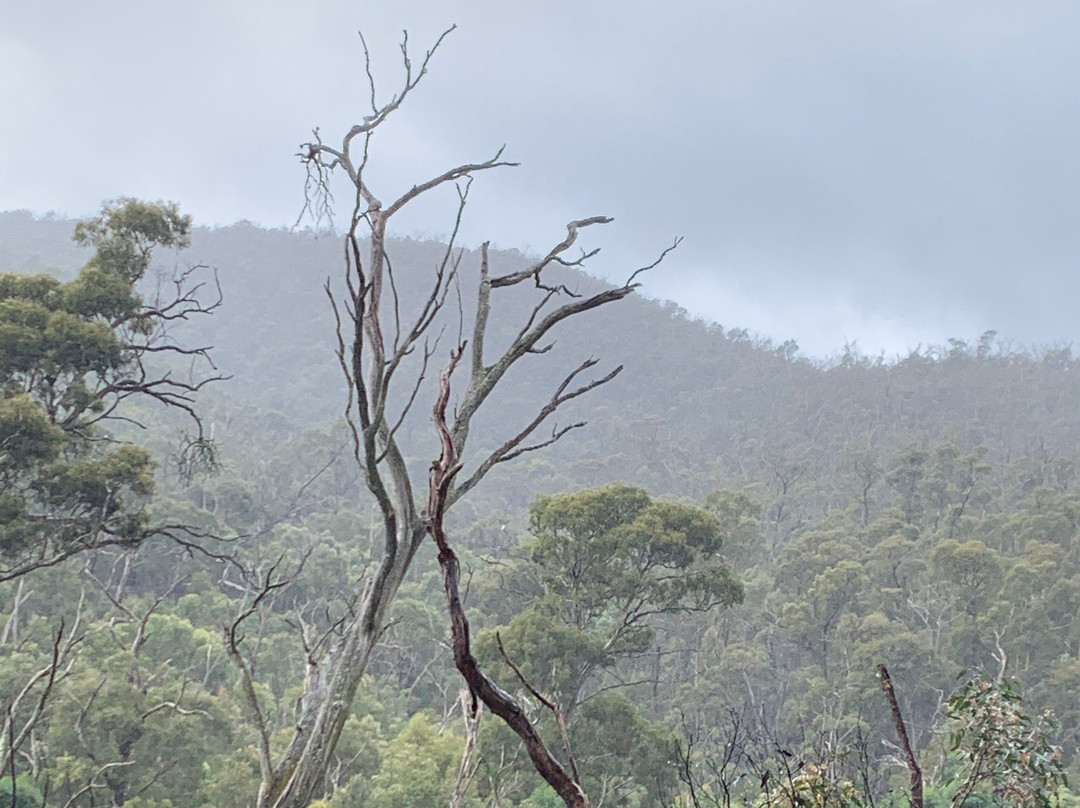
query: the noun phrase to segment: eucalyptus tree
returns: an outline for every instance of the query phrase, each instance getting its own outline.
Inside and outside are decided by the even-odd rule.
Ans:
[[[40,736],[54,710],[55,695],[74,670],[87,630],[82,601],[53,628],[47,652],[34,657],[20,637],[38,615],[28,614],[27,574],[104,547],[133,548],[153,537],[170,536],[189,546],[200,535],[192,526],[156,519],[150,508],[155,464],[148,450],[120,436],[117,426],[134,423],[138,409],[152,402],[187,414],[195,432],[188,442],[188,459],[213,450],[203,435],[194,400],[201,387],[221,376],[190,371],[202,361],[212,368],[206,348],[185,346],[174,338],[171,327],[190,318],[213,312],[221,303],[220,289],[207,267],[195,266],[171,274],[151,272],[154,250],[188,247],[191,221],[176,205],[123,199],[105,204],[99,216],[75,226],[74,240],[95,250],[75,279],[65,282],[53,276],[0,273],[0,584],[6,584],[6,614],[0,636],[0,667],[10,667],[0,699],[0,764],[7,773],[24,764],[32,774],[40,774],[44,745]],[[13,660],[34,658],[35,668],[19,679]],[[188,369],[180,373],[173,365],[178,357]]]
[[[741,603],[743,588],[720,554],[723,537],[718,520],[706,511],[680,503],[653,501],[643,489],[617,484],[595,489],[535,499],[530,511],[530,539],[521,547],[528,560],[520,565],[520,574],[533,578],[540,597],[503,626],[483,632],[481,644],[493,645],[496,631],[526,677],[558,702],[570,718],[589,694],[588,682],[622,660],[639,658],[652,650],[658,623],[665,615],[687,615]]]
[[[184,346],[171,337],[170,325],[215,310],[222,301],[215,281],[201,276],[203,266],[186,269],[171,277],[148,277],[154,249],[187,247],[192,220],[174,205],[123,199],[106,204],[98,218],[77,225],[74,239],[96,251],[74,280],[65,282],[49,275],[0,274],[0,557],[0,582],[17,578],[34,569],[55,564],[79,552],[108,545],[135,546],[150,537],[163,534],[184,535],[183,525],[154,524],[146,507],[153,488],[153,463],[148,451],[115,435],[115,425],[133,420],[128,404],[155,402],[187,413],[197,434],[190,446],[196,452],[208,449],[194,405],[195,394],[217,375],[190,376],[167,366],[170,357],[209,361],[205,348]],[[215,293],[206,299],[207,283]]]
[[[384,201],[370,184],[368,168],[375,136],[418,86],[449,30],[414,65],[406,36],[401,45],[403,76],[397,92],[379,102],[366,43],[364,49],[370,113],[331,144],[316,130],[312,141],[301,146],[300,159],[307,171],[307,203],[317,219],[330,211],[333,182],[342,178],[353,205],[343,241],[346,292],[343,297],[326,284],[337,323],[338,356],[349,393],[345,415],[351,433],[353,454],[377,507],[382,529],[382,548],[373,574],[357,588],[349,613],[309,648],[301,714],[283,753],[274,756],[255,687],[243,655],[239,620],[225,632],[230,653],[241,672],[248,714],[257,726],[261,779],[259,808],[300,808],[323,794],[326,772],[371,655],[387,625],[389,607],[429,530],[427,472],[408,463],[398,433],[426,392],[424,383],[449,314],[468,345],[469,380],[446,430],[456,455],[470,465],[447,486],[441,506],[447,509],[478,485],[493,467],[552,444],[584,424],[576,421],[539,433],[561,406],[614,379],[622,367],[589,377],[598,360],[586,358],[566,374],[547,400],[537,402],[534,416],[496,447],[472,452],[468,439],[485,404],[510,370],[524,358],[548,352],[550,334],[559,325],[632,294],[638,274],[658,264],[674,245],[651,264],[629,274],[625,283],[582,295],[549,278],[556,267],[582,267],[598,249],[571,254],[583,231],[612,221],[600,215],[569,222],[565,237],[527,268],[500,274],[490,266],[487,243],[481,248],[478,265],[467,275],[457,239],[471,181],[476,175],[517,164],[504,160],[502,148],[484,161],[459,165],[416,184],[398,197]],[[419,300],[400,300],[386,232],[398,214],[426,194],[447,186],[457,188],[458,200],[454,226],[442,259],[433,270],[428,294]],[[493,349],[489,342],[491,313],[507,290],[531,291],[536,297],[508,345]],[[474,302],[467,319],[457,291],[471,285]],[[280,583],[267,575],[258,597]]]
[[[531,604],[502,625],[481,631],[476,640],[477,655],[494,677],[505,683],[519,682],[523,690],[546,707],[563,737],[563,755],[572,762],[575,748],[581,752],[581,765],[573,764],[586,792],[618,800],[647,793],[654,804],[662,803],[676,778],[669,764],[671,737],[645,716],[659,714],[656,695],[660,674],[656,636],[662,622],[741,603],[743,588],[720,555],[723,535],[719,521],[710,513],[685,504],[652,500],[644,490],[618,484],[590,490],[537,499],[530,510],[530,539],[521,546],[523,556],[509,574],[537,595]],[[618,694],[618,688],[635,688],[633,701]],[[653,690],[652,710],[643,696],[645,686]],[[651,675],[639,670],[648,655]]]

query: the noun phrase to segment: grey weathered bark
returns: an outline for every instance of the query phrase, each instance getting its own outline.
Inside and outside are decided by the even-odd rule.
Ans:
[[[501,159],[502,148],[486,161],[460,165],[416,186],[386,205],[369,188],[365,175],[372,135],[416,87],[448,31],[442,34],[414,71],[405,39],[402,44],[404,79],[399,91],[385,104],[378,105],[366,44],[364,48],[372,113],[346,132],[339,147],[325,144],[316,129],[314,142],[303,145],[300,157],[308,172],[308,206],[317,219],[328,211],[330,179],[335,172],[348,180],[355,201],[345,242],[346,296],[342,302],[327,288],[338,324],[338,356],[350,393],[345,416],[352,433],[354,454],[382,517],[384,542],[377,570],[358,597],[356,612],[345,626],[324,671],[309,671],[301,701],[302,715],[282,756],[270,762],[268,744],[262,744],[263,772],[258,808],[302,808],[322,795],[333,753],[372,653],[385,628],[390,605],[428,531],[429,523],[423,481],[415,486],[396,435],[415,403],[437,340],[434,325],[456,283],[463,253],[454,247],[472,176],[490,169],[516,165]],[[464,457],[472,420],[510,368],[525,355],[547,351],[538,344],[558,323],[632,294],[638,274],[657,265],[675,245],[663,251],[655,262],[632,273],[624,284],[587,296],[572,295],[565,287],[545,285],[542,273],[551,266],[581,266],[596,250],[571,260],[563,258],[584,228],[612,221],[604,216],[570,222],[566,237],[537,262],[521,271],[493,277],[489,272],[487,243],[481,250],[475,316],[471,326],[471,364],[469,382],[448,432],[456,458]],[[450,183],[457,185],[459,201],[455,226],[429,292],[411,323],[403,322],[387,248],[387,226],[394,215],[423,194]],[[591,358],[572,371],[530,422],[445,491],[445,509],[474,487],[496,465],[551,444],[582,424],[576,423],[554,429],[548,437],[530,442],[531,436],[562,404],[616,377],[621,366],[600,378],[574,386],[578,377],[597,363]],[[514,340],[493,362],[484,353],[493,290],[526,284],[536,289],[539,298]],[[253,691],[245,698],[248,715],[264,738],[266,729]],[[400,380],[408,356],[418,365],[407,383]],[[394,408],[390,392],[402,385],[404,403]],[[242,667],[239,653],[230,656]]]
[[[459,700],[463,715],[466,737],[465,744],[454,789],[449,802],[449,808],[460,808],[464,802],[466,794],[478,767],[479,760],[476,756],[476,747],[482,712],[480,705],[474,699],[466,686],[461,689]]]

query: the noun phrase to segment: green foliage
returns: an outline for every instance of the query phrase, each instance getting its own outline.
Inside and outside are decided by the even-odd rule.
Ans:
[[[641,806],[659,806],[665,804],[676,786],[676,773],[672,763],[673,736],[664,726],[646,718],[640,705],[626,696],[611,690],[590,697],[583,703],[570,731],[571,744],[583,762],[583,784],[588,794],[598,794],[614,790],[613,796],[622,804],[635,804]]]
[[[475,643],[478,657],[508,683],[520,676],[553,700],[570,726],[571,747],[585,750],[591,765],[584,775],[586,791],[615,791],[617,800],[660,805],[675,781],[670,764],[671,737],[646,717],[635,703],[608,690],[619,678],[619,664],[630,664],[652,648],[656,627],[666,616],[705,612],[742,601],[743,588],[719,555],[723,538],[717,518],[704,510],[678,503],[653,501],[644,490],[624,485],[613,486],[536,499],[531,510],[531,537],[521,546],[525,557],[517,572],[534,578],[542,596],[503,625],[480,632]],[[498,647],[500,642],[517,672],[511,671]],[[528,799],[543,802],[543,790]]]
[[[455,782],[463,744],[462,738],[449,733],[440,733],[436,724],[424,713],[417,713],[385,747],[379,772],[372,778],[369,797],[361,802],[350,799],[348,792],[333,805],[348,808],[361,804],[375,808],[443,808]]]
[[[154,248],[181,248],[189,244],[190,218],[180,214],[175,206],[123,199],[106,205],[97,219],[76,225],[75,240],[96,250],[76,279],[65,283],[45,275],[0,274],[0,478],[4,489],[0,502],[0,573],[7,578],[101,543],[136,543],[149,534],[146,505],[154,487],[154,464],[146,450],[119,442],[105,428],[124,400],[141,398],[189,407],[187,395],[198,388],[149,373],[142,360],[148,351],[155,351],[164,324],[199,308],[183,291],[178,300],[158,308],[147,306],[135,286],[147,272]]]
[[[19,776],[13,781],[9,775],[0,777],[0,803],[7,808],[41,808],[44,804],[44,798],[40,790],[36,788],[27,776]]]
[[[831,766],[808,762],[791,781],[790,788],[778,790],[778,799],[769,803],[777,808],[868,808],[873,804],[868,802],[863,791],[852,780],[836,777]]]
[[[721,537],[717,520],[705,511],[677,503],[652,501],[644,490],[622,485],[537,499],[531,510],[531,538],[522,547],[529,557],[528,571],[536,577],[545,595],[498,630],[513,658],[522,665],[527,679],[557,694],[564,705],[574,705],[590,671],[612,665],[621,657],[644,653],[652,644],[655,620],[662,615],[707,610],[740,602],[743,588],[720,557]],[[497,664],[494,629],[480,634],[476,642],[481,656]]]
[[[989,600],[996,592],[1001,583],[1002,569],[998,554],[979,540],[970,540],[962,544],[950,539],[938,544],[930,554],[930,571],[939,580],[950,582],[959,589],[965,610],[975,616],[986,608]]]
[[[182,249],[190,245],[191,216],[181,215],[175,203],[151,203],[129,198],[123,198],[106,204],[96,219],[79,223],[75,229],[74,239],[78,244],[95,247],[96,252],[88,267],[116,276],[130,284],[140,280],[149,268],[153,248],[161,247]]]
[[[1024,704],[1015,683],[1005,680],[993,680],[978,673],[967,680],[948,700],[946,711],[952,723],[949,736],[952,750],[959,755],[963,765],[956,777],[957,784],[950,808],[974,807],[981,791],[992,797],[992,804],[1025,808],[1049,808],[1054,805],[1057,789],[1068,785],[1060,748],[1050,744],[1050,733],[1054,727],[1053,714],[1045,712],[1033,720],[1024,710]]]
[[[504,665],[497,644],[499,638],[527,680],[540,686],[564,703],[573,702],[589,672],[613,664],[616,659],[616,651],[607,647],[603,637],[591,635],[588,631],[566,622],[563,616],[564,598],[552,597],[543,600],[512,618],[506,626],[480,632],[476,641],[476,653],[486,666],[495,666],[503,678],[514,676]]]
[[[217,808],[248,808],[251,804],[253,794],[257,794],[260,781],[259,766],[255,750],[250,746],[241,746],[232,751],[215,757],[202,756],[201,766],[204,770],[204,776],[200,787],[201,805]]]
[[[546,783],[538,785],[526,799],[520,803],[520,808],[563,808],[564,804],[562,800],[554,790]]]
[[[526,548],[548,593],[566,600],[572,623],[581,628],[596,621],[616,603],[638,604],[624,614],[624,625],[634,627],[650,615],[686,611],[701,611],[741,601],[742,588],[719,556],[722,539],[716,518],[702,510],[674,502],[653,502],[643,490],[621,484],[577,493],[538,498],[530,512],[533,537]]]
[[[64,431],[50,420],[46,411],[27,393],[20,393],[0,400],[0,446],[4,447],[0,458],[0,472],[9,486],[14,486],[19,471],[37,466],[56,459],[65,438]]]
[[[572,748],[591,797],[635,807],[670,797],[672,733],[724,727],[730,710],[757,717],[754,760],[769,759],[773,799],[832,805],[863,798],[859,774],[816,747],[866,744],[868,780],[878,806],[902,806],[906,775],[889,757],[890,718],[872,674],[875,663],[888,662],[927,775],[927,805],[946,808],[960,782],[929,782],[942,771],[962,777],[968,740],[950,756],[932,754],[943,742],[939,706],[957,668],[1006,664],[1060,719],[1061,767],[1075,767],[1080,736],[1080,497],[1076,485],[1080,374],[1069,349],[1026,352],[988,345],[930,348],[891,360],[849,353],[831,363],[814,363],[733,329],[700,323],[650,301],[628,299],[623,313],[597,312],[594,329],[561,335],[554,351],[612,356],[628,370],[588,403],[590,428],[541,455],[529,455],[462,501],[454,531],[459,537],[478,649],[506,688],[521,688],[497,649],[495,631],[525,677],[568,712]],[[173,210],[147,205],[125,215],[117,205],[81,233],[92,259],[36,234],[71,227],[60,221],[18,221],[30,236],[20,241],[0,215],[7,269],[35,272],[59,260],[65,275],[0,274],[0,541],[5,560],[46,540],[76,551],[98,513],[124,542],[146,534],[151,489],[155,510],[232,538],[227,551],[260,572],[279,558],[298,577],[246,624],[257,692],[268,716],[274,753],[295,723],[306,658],[299,631],[317,638],[354,605],[341,594],[370,574],[368,549],[382,540],[342,432],[326,427],[340,412],[340,385],[323,292],[294,268],[338,260],[333,243],[244,225],[196,234],[195,249],[219,262],[235,306],[177,336],[210,345],[236,380],[207,410],[223,448],[219,475],[178,477],[167,462],[175,426],[129,397],[126,410],[148,425],[145,452],[115,443],[100,385],[131,378],[130,349],[152,326],[134,278],[147,278],[147,245],[184,246],[188,224]],[[241,808],[252,801],[259,780],[255,733],[239,719],[237,676],[223,657],[221,626],[235,617],[247,581],[230,565],[144,547],[136,556],[98,554],[86,560],[116,595],[126,614],[74,565],[24,577],[26,600],[15,610],[15,585],[0,589],[0,694],[14,693],[49,661],[57,621],[85,596],[76,665],[56,687],[38,735],[39,773],[61,805],[98,771],[76,729],[84,707],[83,737],[100,763],[115,761],[129,742],[132,761],[115,778],[144,805]],[[446,802],[445,779],[414,795],[394,791],[398,780],[413,788],[420,766],[456,773],[454,749],[432,717],[450,713],[459,685],[446,649],[442,601],[430,551],[421,550],[343,735],[326,803],[338,806],[383,802]],[[485,719],[471,799],[508,806],[546,806],[554,796],[533,777],[515,739]],[[539,367],[519,379],[476,432],[477,446],[497,446],[559,382]],[[394,271],[403,301],[425,288],[440,245],[410,241]],[[410,464],[430,460],[430,425],[422,418],[399,429]],[[410,715],[427,710],[428,739],[394,744]],[[746,805],[765,805],[760,779],[743,772],[737,796]],[[562,749],[555,721],[524,694],[553,750]],[[1005,802],[985,780],[966,798],[968,808]],[[722,736],[694,748],[705,773],[725,748]],[[507,319],[493,326],[507,340],[522,303],[507,295]],[[144,615],[159,599],[137,653],[131,651]],[[493,251],[492,261],[511,271],[525,259]],[[602,480],[625,480],[624,486],[565,495]],[[715,521],[663,498],[697,502]],[[76,514],[66,532],[44,515]],[[792,774],[786,792],[775,787],[785,764]],[[571,289],[599,282],[567,273]],[[712,782],[702,804],[723,796]],[[696,610],[716,600],[730,608]]]

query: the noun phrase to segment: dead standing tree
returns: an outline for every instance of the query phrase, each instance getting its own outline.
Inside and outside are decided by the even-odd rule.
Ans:
[[[327,286],[338,325],[338,355],[350,392],[345,416],[352,432],[355,456],[381,515],[384,541],[375,575],[368,581],[323,670],[306,678],[301,717],[283,754],[273,761],[267,744],[260,748],[262,779],[258,803],[261,808],[302,808],[325,791],[325,776],[371,654],[387,624],[388,609],[428,531],[427,480],[413,478],[398,440],[398,432],[416,401],[438,339],[437,320],[458,280],[463,252],[454,246],[472,176],[489,169],[517,165],[501,159],[502,149],[485,162],[460,165],[416,186],[386,205],[371,190],[365,177],[373,135],[419,83],[448,31],[438,38],[416,70],[409,57],[407,35],[401,44],[404,78],[400,90],[386,103],[378,104],[368,49],[363,45],[372,113],[346,133],[339,146],[327,145],[316,130],[314,141],[303,145],[300,157],[308,172],[308,204],[317,219],[327,212],[331,176],[344,174],[354,193],[353,211],[345,240],[346,296],[340,302]],[[624,284],[587,296],[576,295],[564,286],[546,284],[543,272],[553,266],[580,267],[598,251],[583,252],[575,259],[565,258],[584,228],[612,221],[604,216],[570,222],[566,237],[533,265],[513,273],[491,276],[486,243],[481,251],[475,313],[470,330],[470,377],[447,432],[455,458],[464,458],[473,419],[511,367],[528,354],[544,353],[551,345],[540,343],[559,323],[632,294],[638,274],[658,264],[674,245],[663,252],[655,262],[631,274]],[[387,228],[393,216],[422,195],[448,184],[457,186],[459,201],[454,229],[425,299],[413,304],[411,320],[404,317],[387,249]],[[569,373],[528,424],[489,455],[474,459],[475,466],[442,492],[443,511],[476,486],[495,465],[552,444],[583,423],[566,424],[535,440],[533,435],[563,404],[614,379],[621,366],[596,379],[579,381],[598,362],[590,357]],[[485,353],[493,291],[521,285],[533,287],[538,299],[509,346],[493,361]],[[259,705],[251,693],[246,697],[248,714],[259,723]]]

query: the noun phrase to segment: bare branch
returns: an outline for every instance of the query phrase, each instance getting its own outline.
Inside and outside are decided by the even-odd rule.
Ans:
[[[362,123],[352,127],[344,138],[342,151],[347,152],[351,142],[357,135],[372,131],[384,121],[388,116],[399,108],[407,96],[419,83],[426,74],[431,59],[448,35],[457,28],[453,25],[441,34],[431,48],[426,52],[419,71],[414,76],[408,51],[408,31],[403,32],[403,40],[400,47],[402,53],[405,75],[402,89],[392,97],[390,101],[381,107],[376,106],[375,81],[371,70],[370,53],[362,33],[359,33],[365,60],[365,71],[369,82],[370,92],[370,102],[373,114],[366,117]]]
[[[313,142],[302,144],[298,155],[308,170],[308,183],[305,188],[305,205],[299,217],[312,208],[307,191],[315,187],[317,197],[329,186],[328,174],[340,166],[345,170],[360,196],[371,210],[379,210],[382,206],[376,197],[371,193],[362,179],[362,170],[367,161],[368,142],[375,129],[385,121],[390,114],[397,110],[426,74],[431,59],[444,40],[457,26],[452,26],[440,35],[434,44],[426,53],[419,70],[414,74],[408,51],[408,34],[404,32],[401,48],[405,76],[402,87],[389,101],[380,107],[376,101],[375,83],[371,65],[370,52],[362,34],[360,38],[364,55],[365,71],[368,80],[372,113],[360,123],[351,127],[344,137],[340,149],[334,149],[324,144],[316,129]],[[363,134],[363,157],[359,166],[355,165],[351,154],[353,141]]]
[[[496,631],[496,640],[499,651],[504,661],[512,670],[529,693],[553,714],[559,727],[564,752],[571,770],[574,781],[580,783],[580,777],[571,748],[564,712],[559,706],[544,696],[527,680],[518,667],[510,658],[506,652],[502,642],[500,634]]]
[[[573,430],[585,426],[584,422],[574,423],[560,429],[554,429],[550,438],[539,443],[524,446],[520,445],[551,415],[565,403],[612,381],[622,370],[622,365],[618,366],[606,375],[568,392],[567,388],[579,374],[596,365],[598,360],[590,359],[584,362],[564,379],[553,396],[528,425],[493,452],[482,462],[467,480],[452,491],[449,496],[450,505],[478,484],[489,471],[498,463],[510,461],[523,454],[551,445]]]
[[[453,168],[426,182],[414,186],[388,207],[384,216],[388,218],[418,196],[443,184],[465,178],[476,172],[502,167],[518,167],[520,163],[500,160],[505,147],[500,147],[492,158],[481,163],[466,164]]]
[[[465,686],[461,688],[459,699],[465,726],[466,740],[455,784],[448,808],[459,808],[463,803],[469,785],[474,777],[479,761],[474,757],[482,711],[480,705]]]
[[[272,580],[281,558],[265,574],[261,589],[250,605],[246,608],[228,625],[224,627],[224,638],[226,652],[240,674],[244,705],[257,733],[257,747],[263,790],[273,781],[273,764],[270,747],[270,729],[261,708],[255,688],[251,664],[243,658],[239,646],[242,641],[239,631],[241,624],[257,610],[260,603],[274,591],[289,585],[290,579]],[[260,803],[263,796],[260,792]]]
[[[641,274],[657,267],[667,256],[670,253],[678,247],[683,238],[679,237],[674,240],[672,244],[665,248],[656,259],[648,265],[641,267],[632,273],[625,283],[625,286],[636,286],[635,281],[637,277]]]
[[[593,225],[610,223],[614,219],[604,216],[596,216],[574,221],[567,224],[567,237],[561,242],[553,247],[544,258],[524,270],[495,278],[490,281],[493,288],[515,285],[529,278],[533,278],[536,282],[537,287],[542,288],[539,279],[541,271],[558,259],[560,255],[571,247],[576,242],[580,230]],[[589,257],[596,254],[599,250],[593,250],[571,265],[579,266]]]
[[[72,808],[79,803],[81,797],[95,789],[108,788],[107,783],[100,782],[99,778],[103,777],[109,770],[133,765],[135,761],[131,760],[129,761],[119,761],[107,763],[101,766],[91,777],[84,786],[73,794],[65,803],[64,808]]]
[[[187,709],[180,706],[184,696],[188,682],[186,679],[182,682],[180,692],[176,699],[172,701],[163,701],[156,705],[144,711],[141,717],[144,720],[155,713],[164,710],[171,710],[177,714],[183,716],[199,715],[207,718],[211,718],[210,712],[200,709]]]
[[[508,370],[524,355],[547,348],[536,349],[537,344],[551,329],[564,320],[626,297],[637,287],[633,281],[641,272],[656,266],[678,245],[678,241],[663,251],[658,259],[648,266],[635,271],[624,285],[604,290],[587,298],[576,298],[551,311],[535,323],[534,320],[540,309],[556,291],[539,283],[539,272],[559,254],[574,243],[581,227],[609,222],[605,216],[570,222],[567,238],[551,250],[545,259],[522,272],[491,279],[486,274],[486,245],[482,252],[481,278],[478,291],[477,320],[474,333],[485,329],[490,310],[490,295],[492,288],[517,284],[530,277],[537,277],[537,286],[547,291],[545,298],[533,312],[526,325],[499,360],[489,366],[484,366],[482,333],[478,345],[474,345],[471,379],[457,412],[452,431],[456,451],[460,455],[464,448],[472,418]]]
[[[588,802],[577,780],[554,757],[517,701],[508,693],[497,686],[481,669],[472,653],[469,627],[460,597],[459,562],[448,541],[443,525],[443,518],[448,502],[447,497],[454,476],[461,467],[456,459],[453,440],[446,422],[446,409],[450,392],[450,377],[465,350],[463,345],[453,352],[449,363],[440,376],[440,389],[433,411],[433,416],[442,447],[440,458],[431,468],[429,483],[428,530],[437,546],[452,630],[455,665],[463,677],[474,699],[478,699],[509,726],[522,740],[536,770],[564,801],[568,808],[586,808]]]
[[[157,537],[167,538],[188,551],[221,561],[229,561],[231,556],[216,553],[202,543],[203,540],[228,541],[213,534],[182,523],[168,523],[158,524],[131,534],[118,531],[122,524],[89,522],[81,515],[63,517],[36,516],[28,521],[40,523],[38,545],[27,548],[19,555],[6,561],[5,565],[0,567],[0,583],[15,579],[35,570],[53,567],[82,552],[113,547],[131,549]]]
[[[70,632],[66,630],[66,622],[62,618],[53,640],[52,650],[49,663],[31,675],[22,688],[10,699],[0,732],[0,771],[14,765],[14,756],[43,718],[48,701],[57,682],[66,677],[74,664],[73,651],[85,636],[78,631],[81,620],[82,607],[84,599],[81,595]],[[29,698],[38,684],[42,686],[28,715],[16,731],[16,712],[24,700]]]

